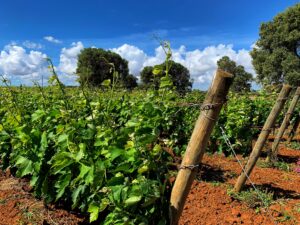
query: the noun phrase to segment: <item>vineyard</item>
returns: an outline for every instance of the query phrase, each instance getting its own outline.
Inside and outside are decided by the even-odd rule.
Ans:
[[[1,1],[0,17],[0,225],[300,225],[300,0],[272,1],[109,1],[16,1]]]
[[[75,88],[67,88],[58,83],[48,87],[12,87],[8,86],[0,88],[0,144],[1,168],[20,178],[28,178],[36,198],[41,198],[47,203],[62,205],[68,210],[74,210],[88,216],[90,222],[98,221],[102,224],[168,224],[171,192],[177,172],[191,136],[195,123],[201,111],[206,93],[198,91],[193,91],[183,96],[170,89],[165,89],[130,92],[113,88],[102,89],[81,87]],[[206,149],[206,153],[234,157],[234,153],[246,157],[251,153],[253,142],[258,136],[278,96],[277,91],[260,91],[241,94],[230,93],[217,121]],[[289,103],[277,119],[277,128],[281,124]],[[290,121],[293,126],[299,112],[299,107]],[[294,167],[295,163],[288,166]]]

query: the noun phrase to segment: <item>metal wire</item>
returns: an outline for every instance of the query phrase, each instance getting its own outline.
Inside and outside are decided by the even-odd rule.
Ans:
[[[210,117],[206,114],[203,114],[204,117],[212,121],[213,121],[217,120]]]
[[[213,109],[217,106],[219,106],[225,103],[225,101],[221,103],[206,103],[204,104],[200,103],[202,104],[194,103],[184,103],[179,105],[179,106],[188,107],[199,107],[200,109],[200,111],[207,111]]]
[[[230,141],[223,128],[223,127],[220,126],[221,131],[226,144],[228,144],[227,145],[233,153],[237,161],[246,177],[257,194],[259,198],[260,198],[263,203],[265,207],[266,211],[272,219],[274,223],[274,224],[278,224],[278,223],[274,217],[272,215],[268,209],[267,204],[264,200],[263,196],[261,195],[259,191],[254,184],[246,172],[244,167],[238,158],[236,153],[232,146],[231,142]]]
[[[179,168],[179,170],[184,169],[188,169],[192,171],[196,169],[199,169],[200,165],[200,164],[196,165],[181,165]]]

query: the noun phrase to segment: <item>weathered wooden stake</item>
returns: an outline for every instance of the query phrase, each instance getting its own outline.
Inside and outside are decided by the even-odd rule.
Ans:
[[[237,181],[235,185],[234,189],[236,192],[240,192],[245,183],[247,179],[247,176],[249,176],[255,165],[266,142],[269,134],[271,130],[275,123],[276,119],[280,113],[280,112],[283,108],[283,107],[292,88],[290,85],[288,85],[284,84],[279,94],[275,104],[272,109],[266,121],[255,145],[251,153],[248,161],[244,169],[245,172],[246,173],[242,172]]]
[[[298,126],[299,128],[300,120],[300,113],[299,113],[296,118],[294,123],[290,131],[287,136],[288,136],[288,143],[289,143],[293,140],[294,136],[297,132]]]
[[[201,109],[201,113],[198,118],[186,151],[184,156],[174,185],[172,190],[170,204],[170,221],[172,225],[177,225],[184,206],[185,201],[190,189],[196,174],[195,168],[198,168],[199,164],[200,163],[209,139],[211,133],[220,113],[223,103],[225,103],[229,88],[233,79],[233,75],[230,74],[221,70],[217,70],[216,74],[202,106]]]
[[[300,87],[298,87],[288,109],[287,113],[286,113],[283,121],[277,133],[273,143],[272,146],[272,150],[268,156],[266,160],[267,162],[274,161],[277,159],[278,149],[279,144],[285,131],[289,124],[293,113],[295,109],[297,104],[300,97]]]

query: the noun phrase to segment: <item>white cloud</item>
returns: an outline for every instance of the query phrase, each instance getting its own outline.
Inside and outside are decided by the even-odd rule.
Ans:
[[[73,43],[72,43],[70,48],[63,48],[61,51],[60,58],[60,62],[58,68],[59,73],[59,77],[64,84],[67,85],[74,85],[78,84],[76,80],[78,78],[77,77],[74,73],[76,72],[78,57],[78,55],[80,52],[84,47],[82,43],[83,42],[75,42]]]
[[[27,41],[25,41],[22,43],[24,47],[28,48],[29,49],[40,49],[44,47],[39,43],[37,43],[26,40]]]
[[[61,50],[60,59],[59,70],[64,73],[71,75],[75,73],[76,72],[77,64],[77,59],[78,55],[80,52],[84,47],[82,43],[83,42],[73,42],[70,48],[64,48]]]
[[[234,50],[232,45],[225,45],[221,44],[216,46],[209,46],[203,49],[188,50],[184,45],[176,49],[172,49],[172,59],[188,68],[190,72],[191,77],[194,81],[194,88],[207,89],[212,79],[217,67],[217,61],[222,57],[226,55],[239,64],[244,66],[247,72],[255,73],[251,63],[251,58],[248,50],[243,49],[239,50]],[[45,60],[46,55],[39,51],[33,51],[27,52],[23,47],[19,46],[15,43],[8,45],[1,51],[0,58],[0,74],[5,74],[14,79],[18,79],[25,82],[22,83],[29,84],[34,79],[39,80],[42,76],[47,79],[49,74]],[[146,54],[143,50],[133,45],[125,44],[119,47],[110,49],[119,54],[129,62],[129,69],[131,73],[138,77],[141,70],[146,66],[151,66],[162,63],[165,59],[165,54],[161,46],[156,48],[153,55]],[[77,77],[73,74],[76,72],[78,55],[84,47],[83,42],[73,42],[70,47],[65,47],[61,50],[59,63],[57,67],[57,71],[62,82],[68,85],[73,85],[77,84],[76,79]]]
[[[45,36],[44,39],[52,43],[59,44],[63,42],[59,40],[54,38],[53,36]]]
[[[45,59],[47,56],[41,52],[32,50],[28,53],[23,47],[11,44],[6,46],[1,52],[0,55],[0,73],[5,75],[11,79],[15,80],[19,80],[23,84],[31,85],[33,80],[39,80],[43,77],[48,77],[49,75],[47,64]]]
[[[47,62],[46,61],[47,55],[39,51],[32,50],[28,52],[26,49],[21,46],[19,46],[15,43],[12,43],[4,47],[4,48],[0,53],[0,75],[4,75],[12,81],[12,84],[18,84],[33,85],[33,81],[41,82],[43,78],[45,84],[47,84],[47,81],[50,75]],[[60,61],[59,66],[54,68],[57,71],[59,78],[64,84],[69,85],[77,85],[75,73],[77,65],[77,57],[80,52],[83,48],[82,42],[72,43],[71,48],[62,48],[60,57]]]
[[[147,55],[140,49],[134,46],[126,44],[124,44],[118,48],[114,48],[111,50],[117,53],[122,57],[128,61],[128,65],[131,73],[137,76],[144,65],[144,63],[147,59]]]
[[[226,55],[239,64],[244,66],[246,71],[250,72],[254,74],[254,70],[251,63],[251,57],[246,49],[242,49],[237,51],[233,49],[233,45],[226,45],[220,44],[216,46],[208,46],[202,50],[196,49],[189,52],[184,45],[177,49],[172,49],[172,59],[176,62],[180,63],[189,69],[191,77],[194,81],[194,87],[207,88],[210,83],[217,68],[217,61],[222,57]],[[144,66],[151,66],[162,63],[165,59],[165,54],[161,46],[155,49],[155,53],[154,56],[150,56],[145,53],[140,49],[131,45],[125,44],[117,48],[111,49],[115,52],[119,54],[123,57],[129,61],[129,68],[130,72],[137,76]]]

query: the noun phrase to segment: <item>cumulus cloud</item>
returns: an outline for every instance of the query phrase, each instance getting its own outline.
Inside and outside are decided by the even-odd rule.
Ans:
[[[172,59],[176,62],[180,63],[189,69],[191,77],[194,81],[194,88],[207,89],[212,79],[217,67],[217,61],[222,57],[226,55],[239,64],[244,66],[247,71],[255,75],[251,62],[251,58],[247,49],[234,50],[233,45],[225,45],[221,44],[214,46],[209,46],[203,49],[188,50],[184,45],[176,49],[172,49]],[[2,50],[0,56],[0,74],[5,74],[15,79],[23,80],[25,84],[30,84],[31,80],[40,80],[41,77],[48,78],[49,74],[45,60],[46,54],[35,50],[28,51],[15,43],[11,43]],[[152,55],[146,53],[141,49],[133,45],[125,44],[119,47],[110,49],[119,54],[128,61],[130,73],[138,77],[142,69],[146,66],[152,66],[164,62],[165,58],[165,54],[161,46],[157,47]],[[83,42],[73,42],[71,46],[62,48],[57,69],[61,81],[67,85],[77,85],[76,78],[74,74],[76,72],[78,55],[84,47]]]
[[[117,48],[110,49],[113,51],[117,53],[122,57],[128,61],[128,65],[131,73],[135,75],[138,75],[142,67],[143,68],[144,67],[144,63],[147,59],[147,55],[142,50],[137,47],[131,45],[125,44]]]
[[[47,68],[47,64],[45,59],[47,55],[41,52],[32,50],[28,53],[23,47],[11,44],[4,47],[0,54],[0,73],[3,74],[12,79],[21,81],[20,83],[31,85],[34,80],[36,81],[41,79],[43,77],[48,77],[49,73]]]
[[[176,62],[180,63],[189,69],[191,77],[194,81],[194,87],[207,88],[212,79],[215,72],[217,68],[217,62],[220,58],[224,56],[228,56],[238,64],[244,66],[246,71],[254,74],[254,70],[251,63],[251,57],[246,49],[242,49],[237,51],[233,49],[233,45],[226,45],[220,44],[216,46],[209,46],[203,49],[204,50],[197,49],[190,51],[187,50],[185,46],[181,46],[177,49],[172,49],[173,54],[172,59]],[[155,53],[152,57],[148,55],[140,49],[131,45],[125,44],[117,48],[111,49],[115,52],[121,55],[121,56],[129,61],[129,71],[138,77],[140,71],[146,66],[151,66],[162,63],[165,59],[165,54],[161,46],[155,49]]]
[[[23,42],[22,45],[27,48],[30,49],[41,49],[44,47],[39,43],[32,42],[28,40],[27,40]]]
[[[76,42],[72,43],[70,48],[64,48],[61,50],[60,59],[59,70],[64,73],[69,74],[74,74],[76,71],[77,65],[77,61],[78,55],[80,52],[84,47],[82,43],[82,42]]]
[[[84,47],[83,43],[81,42],[76,42],[72,43],[70,48],[63,48],[61,51],[60,58],[60,62],[58,68],[58,69],[60,73],[60,78],[64,84],[69,85],[73,85],[77,84],[76,80],[77,78],[74,73],[76,72],[78,55],[80,52]]]
[[[63,42],[59,40],[54,38],[53,36],[45,36],[44,38],[45,40],[50,42],[52,43],[59,44]]]
[[[28,52],[24,47],[16,45],[18,43],[12,43],[4,47],[4,48],[0,53],[0,74],[4,75],[11,80],[13,84],[19,84],[32,85],[34,80],[40,83],[44,80],[47,81],[50,75],[47,62],[46,61],[47,55],[39,51],[32,50]],[[69,85],[77,85],[75,73],[77,65],[77,57],[80,52],[83,48],[82,42],[72,43],[71,48],[62,48],[60,56],[60,61],[58,67],[54,67],[57,71],[59,78],[64,84]],[[27,47],[37,47],[35,46],[31,46],[32,43],[27,42],[30,46]]]

